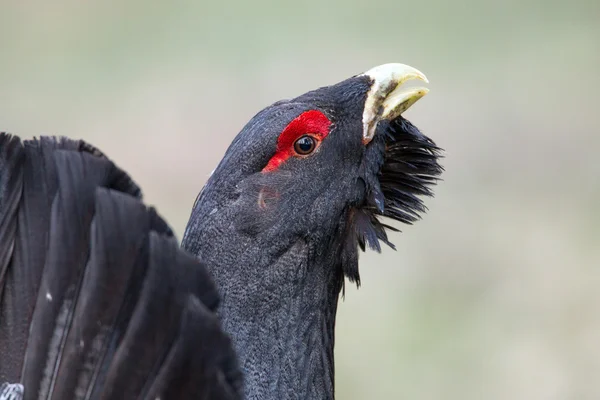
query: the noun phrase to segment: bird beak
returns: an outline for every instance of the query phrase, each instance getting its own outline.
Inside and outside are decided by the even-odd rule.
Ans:
[[[379,120],[393,120],[399,116],[421,98],[428,93],[428,89],[424,87],[419,87],[400,89],[401,85],[407,81],[417,79],[428,83],[426,76],[418,70],[407,65],[396,63],[391,63],[378,66],[371,69],[363,74],[371,79],[372,84],[365,101],[363,116],[363,141],[365,145],[373,139]]]

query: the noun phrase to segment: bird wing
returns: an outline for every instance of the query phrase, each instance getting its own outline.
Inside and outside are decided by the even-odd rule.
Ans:
[[[156,212],[142,203],[140,190],[127,175],[96,149],[84,142],[51,138],[22,142],[17,137],[0,133],[0,399],[235,399],[240,398],[241,377],[229,337],[222,331],[216,313],[218,293],[204,265],[179,248],[171,230]]]

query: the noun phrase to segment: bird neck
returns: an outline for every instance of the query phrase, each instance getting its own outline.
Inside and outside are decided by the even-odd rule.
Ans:
[[[322,246],[325,240],[311,241],[269,229],[253,236],[241,233],[235,227],[235,209],[226,207],[221,208],[205,207],[197,202],[181,245],[204,261],[212,274],[221,296],[219,312],[225,331],[230,334],[235,346],[244,376],[246,398],[251,400],[334,399],[334,329],[338,298],[343,280],[334,260]]]

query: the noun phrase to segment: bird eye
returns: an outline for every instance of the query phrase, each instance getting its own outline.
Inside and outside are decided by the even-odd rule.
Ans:
[[[307,155],[311,153],[315,150],[316,146],[316,141],[313,137],[308,135],[304,135],[295,141],[294,145],[294,149],[297,154],[302,155]]]

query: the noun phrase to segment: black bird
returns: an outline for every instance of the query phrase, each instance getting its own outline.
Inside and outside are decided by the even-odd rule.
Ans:
[[[100,151],[83,141],[51,138],[21,142],[17,137],[0,133],[0,384],[0,399],[334,399],[334,331],[337,303],[346,278],[359,284],[358,253],[368,247],[380,251],[380,241],[390,246],[382,216],[406,223],[414,222],[425,209],[420,196],[429,196],[443,168],[438,163],[441,150],[400,114],[428,92],[426,88],[402,88],[407,79],[427,79],[416,69],[400,64],[385,64],[337,84],[312,91],[293,99],[280,101],[262,110],[243,128],[196,199],[180,250],[169,227],[154,210],[143,205],[138,186]]]

